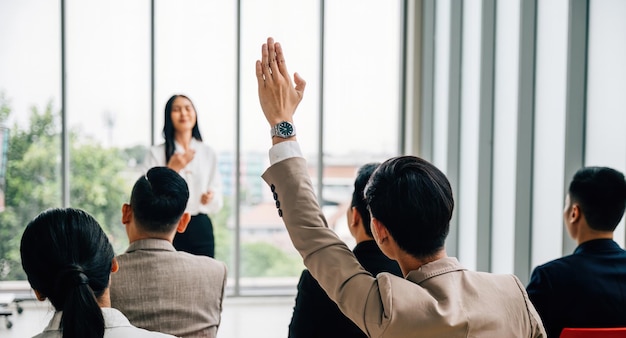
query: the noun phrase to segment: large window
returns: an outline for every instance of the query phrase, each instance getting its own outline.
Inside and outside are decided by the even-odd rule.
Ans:
[[[354,179],[358,168],[369,162],[380,162],[398,154],[400,97],[399,93],[401,64],[401,13],[400,1],[370,0],[326,1],[324,26],[325,36],[323,112],[324,116],[323,127],[320,134],[323,139],[323,154],[321,158],[324,169],[322,175],[322,207],[331,227],[345,241],[353,246],[355,241],[351,236],[347,225],[346,214],[352,195]],[[317,177],[313,182],[320,188]]]
[[[113,241],[116,252],[121,254],[128,244],[120,213],[121,204],[128,201],[132,185],[140,174],[146,147],[163,142],[162,133],[164,104],[172,94],[186,94],[194,103],[203,140],[217,151],[224,190],[224,208],[213,217],[216,239],[216,258],[227,263],[229,271],[228,294],[293,293],[304,264],[291,243],[266,185],[259,177],[268,166],[269,130],[258,103],[254,63],[260,57],[261,45],[270,35],[283,44],[291,73],[298,71],[309,83],[295,119],[301,147],[309,163],[314,183],[324,197],[324,211],[349,245],[353,244],[345,228],[345,212],[358,166],[370,161],[381,161],[398,153],[402,26],[401,1],[246,0],[226,2],[155,0],[125,1],[31,0],[16,2],[0,2],[0,43],[4,48],[0,49],[0,85],[2,113],[0,135],[8,135],[8,160],[6,176],[5,207],[0,214],[0,280],[25,278],[19,266],[19,241],[24,224],[44,208],[67,206],[82,208],[93,214]],[[377,47],[386,53],[372,53],[372,40],[380,41]],[[65,134],[68,144],[66,153],[62,142]],[[63,203],[67,181],[68,203]],[[32,105],[37,108],[33,119],[30,114]]]
[[[19,260],[19,243],[24,225],[42,209],[62,206],[60,158],[61,154],[60,83],[60,14],[58,1],[28,0],[16,2],[0,1],[0,97],[0,124],[1,134],[0,143],[2,151],[0,157],[1,171],[0,222],[0,280],[25,279]]]

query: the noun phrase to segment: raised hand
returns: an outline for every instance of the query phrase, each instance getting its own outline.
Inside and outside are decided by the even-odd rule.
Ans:
[[[268,122],[272,126],[282,121],[286,121],[293,122],[293,116],[298,105],[302,99],[306,83],[297,72],[294,76],[295,88],[293,85],[288,73],[282,48],[278,42],[274,42],[273,38],[269,37],[266,43],[262,45],[262,59],[256,61],[256,74],[258,82],[258,93],[261,107]]]

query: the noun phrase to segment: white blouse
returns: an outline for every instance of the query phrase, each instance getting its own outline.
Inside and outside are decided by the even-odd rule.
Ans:
[[[131,325],[127,318],[119,311],[113,308],[101,308],[103,314],[105,325],[105,331],[104,338],[126,338],[130,337],[137,338],[172,338],[176,336],[149,331]],[[48,325],[41,334],[36,335],[32,338],[62,338],[62,332],[60,327],[62,311],[60,311],[55,313]]]
[[[204,143],[193,138],[190,143],[190,148],[195,150],[194,158],[178,173],[184,178],[188,185],[190,196],[186,210],[192,216],[200,213],[211,214],[217,213],[223,207],[222,184],[221,177],[218,166],[217,156],[213,149]],[[165,143],[151,147],[144,161],[144,173],[151,168],[155,166],[166,166],[165,153]],[[201,198],[202,194],[209,191],[213,191],[213,199],[207,204],[201,204]],[[175,142],[175,153],[184,153],[184,149],[179,143]]]

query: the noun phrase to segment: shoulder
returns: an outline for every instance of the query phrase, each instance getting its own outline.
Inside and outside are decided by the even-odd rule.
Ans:
[[[581,257],[574,255],[569,255],[564,257],[563,257],[549,261],[545,263],[534,268],[532,273],[533,277],[536,274],[561,274],[574,268],[580,263]]]
[[[209,153],[215,153],[214,149],[205,142],[203,141],[198,140],[194,138],[192,140],[192,145],[195,150]]]
[[[192,266],[195,266],[197,270],[201,270],[203,271],[208,270],[212,271],[226,274],[227,268],[225,263],[216,259],[210,257],[199,255],[194,255],[186,252],[180,251],[176,251],[176,257],[182,261],[186,262]]]
[[[152,161],[163,162],[165,159],[165,144],[163,143],[164,144],[154,145],[152,146],[147,149],[147,159],[148,161]]]
[[[298,284],[298,289],[309,290],[317,288],[321,288],[318,283],[316,279],[312,276],[309,270],[305,269],[302,273]]]

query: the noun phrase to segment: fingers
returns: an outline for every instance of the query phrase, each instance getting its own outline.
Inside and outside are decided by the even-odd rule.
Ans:
[[[306,86],[306,81],[296,72],[294,75],[295,89],[301,100]]]
[[[261,67],[263,76],[265,81],[270,81],[271,79],[271,73],[269,65],[269,53],[268,44],[270,40],[270,38],[268,38],[268,43],[262,45],[262,52]]]
[[[265,82],[263,72],[262,65],[261,61],[257,60],[256,63],[256,74],[258,85],[259,88],[263,88],[265,86]]]
[[[273,76],[276,76],[281,74],[279,70],[278,65],[276,58],[277,57],[276,52],[276,47],[277,43],[274,42],[273,38],[269,37],[267,41],[268,49],[269,64],[269,68],[271,71]]]
[[[275,45],[276,57],[276,61],[278,68],[279,71],[284,77],[289,78],[282,47],[278,41]]]

